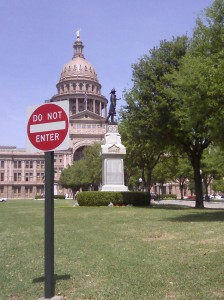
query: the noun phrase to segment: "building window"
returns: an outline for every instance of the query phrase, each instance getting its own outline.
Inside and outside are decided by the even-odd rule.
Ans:
[[[26,169],[31,168],[33,168],[33,161],[26,161],[25,166]]]
[[[32,196],[32,189],[33,191],[32,187],[25,187],[25,193],[26,197],[28,197]]]
[[[25,180],[26,182],[33,181],[33,173],[25,173]]]
[[[37,169],[44,169],[44,161],[40,160],[37,160]]]
[[[1,196],[4,195],[4,187],[1,186],[0,188],[0,192]]]
[[[14,168],[17,169],[21,169],[21,161],[14,161]]]
[[[17,173],[14,173],[14,182],[18,181],[17,180]]]
[[[4,173],[0,173],[0,180],[3,181],[4,181]]]
[[[37,180],[36,178],[37,182],[38,183],[42,183],[44,179],[44,173],[37,173]]]
[[[3,168],[4,168],[4,161],[1,161],[0,167]]]
[[[22,177],[20,172],[19,174],[18,172],[18,182],[21,182]]]
[[[72,108],[72,113],[75,114],[76,112],[76,105],[73,105]]]
[[[25,173],[25,181],[28,182],[29,180],[29,173]]]
[[[37,187],[37,194],[39,195],[43,195],[44,193],[44,188],[40,187]]]
[[[13,193],[15,197],[20,197],[21,195],[21,187],[13,186]]]

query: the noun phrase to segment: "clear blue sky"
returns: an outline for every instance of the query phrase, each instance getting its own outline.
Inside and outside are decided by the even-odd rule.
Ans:
[[[116,87],[118,97],[122,96],[123,90],[131,87],[132,70],[131,65],[151,49],[159,44],[162,39],[170,40],[174,37],[185,34],[191,36],[197,18],[206,7],[211,6],[212,0],[85,0],[0,0],[0,97],[1,101],[0,134],[0,145],[11,145],[26,148],[27,107],[37,104],[42,104],[45,99],[50,99],[56,92],[56,87],[63,65],[73,57],[73,44],[76,37],[75,32],[81,28],[81,39],[85,45],[84,52],[85,57],[95,68],[99,80],[102,85],[102,94],[108,98],[111,88]]]

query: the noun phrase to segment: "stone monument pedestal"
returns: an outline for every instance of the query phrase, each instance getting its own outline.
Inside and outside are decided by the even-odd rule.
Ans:
[[[106,124],[106,133],[104,139],[104,145],[101,146],[102,166],[102,191],[128,191],[128,187],[124,185],[124,169],[123,158],[126,153],[126,148],[121,143],[121,137],[118,131],[118,125],[115,123]]]

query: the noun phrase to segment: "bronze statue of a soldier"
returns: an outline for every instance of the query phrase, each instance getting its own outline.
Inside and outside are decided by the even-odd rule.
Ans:
[[[108,122],[109,118],[111,118],[111,122],[114,122],[114,117],[116,114],[116,101],[121,99],[119,98],[118,100],[116,97],[116,90],[113,88],[110,93],[111,94],[110,99],[110,105],[108,115],[106,119],[106,123]]]

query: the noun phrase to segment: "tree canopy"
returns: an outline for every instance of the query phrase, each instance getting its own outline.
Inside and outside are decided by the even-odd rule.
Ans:
[[[70,166],[62,171],[59,183],[66,188],[71,188],[73,192],[73,196],[75,190],[79,190],[81,188],[85,189],[90,186],[94,187],[95,186],[101,183],[102,164],[100,156],[100,143],[94,143],[94,144],[84,149],[84,156],[82,160],[76,161]]]
[[[135,162],[139,164],[142,154],[149,157],[152,149],[154,154],[168,152],[170,147],[175,147],[178,152],[182,152],[186,154],[191,164],[193,169],[196,198],[196,207],[203,207],[203,196],[201,170],[201,161],[204,150],[214,143],[224,144],[222,137],[224,126],[223,87],[224,68],[224,52],[223,48],[224,36],[224,0],[215,0],[211,6],[205,10],[204,16],[197,19],[192,39],[185,36],[174,38],[170,41],[162,41],[159,46],[154,48],[146,55],[133,65],[133,87],[124,93],[127,104],[121,113],[122,122],[128,132],[126,136],[128,141],[132,141],[132,150],[136,153]],[[147,170],[154,165],[148,159]],[[136,151],[136,147],[142,150]]]

